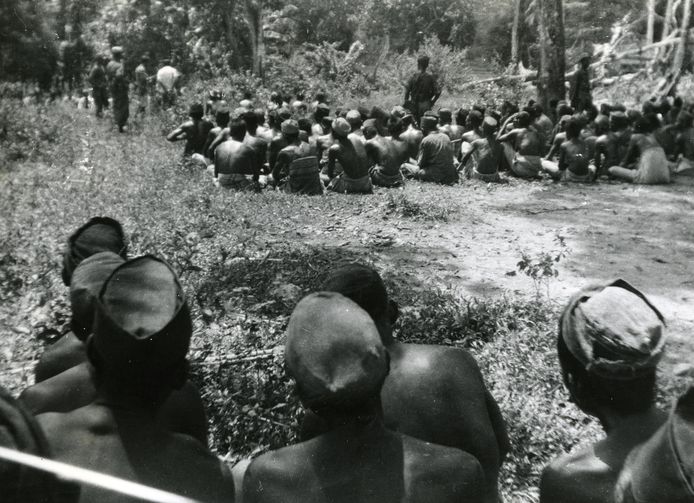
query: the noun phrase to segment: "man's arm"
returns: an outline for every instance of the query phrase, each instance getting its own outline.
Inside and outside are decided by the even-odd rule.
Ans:
[[[334,171],[338,153],[339,149],[339,145],[334,145],[329,148],[328,154],[328,176],[331,180],[334,176]]]
[[[639,150],[637,142],[638,142],[638,135],[633,135],[630,139],[629,147],[625,155],[620,164],[621,167],[627,168],[631,163],[631,162],[637,158],[639,154]]]
[[[568,167],[568,163],[566,149],[563,145],[560,149],[560,154],[558,163],[558,167],[560,171],[564,171]]]
[[[465,154],[461,160],[461,167],[465,166],[472,155],[473,152],[476,151],[477,147],[477,139],[470,144],[470,148],[466,154]]]
[[[376,145],[370,140],[365,143],[365,148],[367,156],[373,164],[379,164],[380,160],[380,152]]]
[[[228,128],[223,128],[220,132],[215,139],[211,143],[208,148],[209,157],[211,158],[219,145],[228,139],[229,135],[229,131]]]
[[[518,134],[524,131],[523,129],[514,129],[509,132],[505,134],[498,136],[497,139],[500,143],[506,142],[510,142],[514,144],[514,148],[515,146],[515,142],[517,138]]]
[[[288,154],[280,151],[277,157],[271,172],[271,175],[276,182],[280,182],[282,178],[282,174],[284,170],[288,166],[290,162],[288,158]]]
[[[187,137],[188,122],[181,125],[172,131],[166,138],[170,142],[174,142],[188,138]]]

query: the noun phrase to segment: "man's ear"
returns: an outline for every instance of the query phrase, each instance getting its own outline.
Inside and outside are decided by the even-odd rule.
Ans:
[[[389,300],[388,310],[388,314],[389,318],[391,324],[395,324],[399,316],[399,308],[397,303],[393,300]]]

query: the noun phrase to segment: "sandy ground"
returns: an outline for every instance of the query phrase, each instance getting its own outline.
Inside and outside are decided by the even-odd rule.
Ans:
[[[386,220],[376,233],[366,230],[360,241],[366,245],[376,239],[386,243],[377,254],[379,265],[385,269],[395,267],[408,271],[423,284],[435,284],[454,289],[466,296],[486,297],[515,291],[526,295],[535,291],[533,281],[517,269],[522,249],[534,256],[541,252],[557,250],[556,235],[564,236],[569,254],[557,264],[559,275],[549,281],[550,300],[561,303],[580,287],[591,282],[622,278],[646,292],[668,321],[670,336],[669,364],[678,366],[675,371],[684,372],[691,362],[694,366],[694,280],[694,179],[667,186],[637,186],[619,183],[603,183],[592,185],[513,182],[506,185],[469,185],[455,188],[442,197],[460,197],[450,204],[459,208],[446,222],[423,225],[403,219],[392,225]],[[308,237],[312,243],[334,244],[334,233]],[[419,190],[428,191],[429,187],[420,186]]]

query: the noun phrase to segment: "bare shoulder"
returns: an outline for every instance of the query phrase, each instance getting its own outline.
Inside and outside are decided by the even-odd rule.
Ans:
[[[426,442],[403,435],[403,444],[405,452],[405,471],[411,484],[439,494],[446,493],[451,496],[464,497],[463,501],[483,501],[485,489],[485,476],[480,463],[475,457],[468,453],[458,449],[439,445]],[[419,491],[414,487],[414,493]]]
[[[545,468],[542,474],[540,486],[541,501],[548,502],[609,501],[615,477],[610,467],[596,456],[592,445],[573,453],[562,455]]]
[[[243,480],[243,489],[244,501],[248,502],[265,501],[279,501],[284,498],[289,499],[289,495],[296,491],[296,481],[300,480],[306,485],[309,481],[301,468],[304,464],[303,460],[309,459],[300,444],[298,444],[266,453],[253,460],[247,467]]]

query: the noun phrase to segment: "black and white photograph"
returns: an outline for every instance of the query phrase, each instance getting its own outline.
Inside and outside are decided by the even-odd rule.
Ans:
[[[694,503],[694,0],[0,0],[0,503]]]

